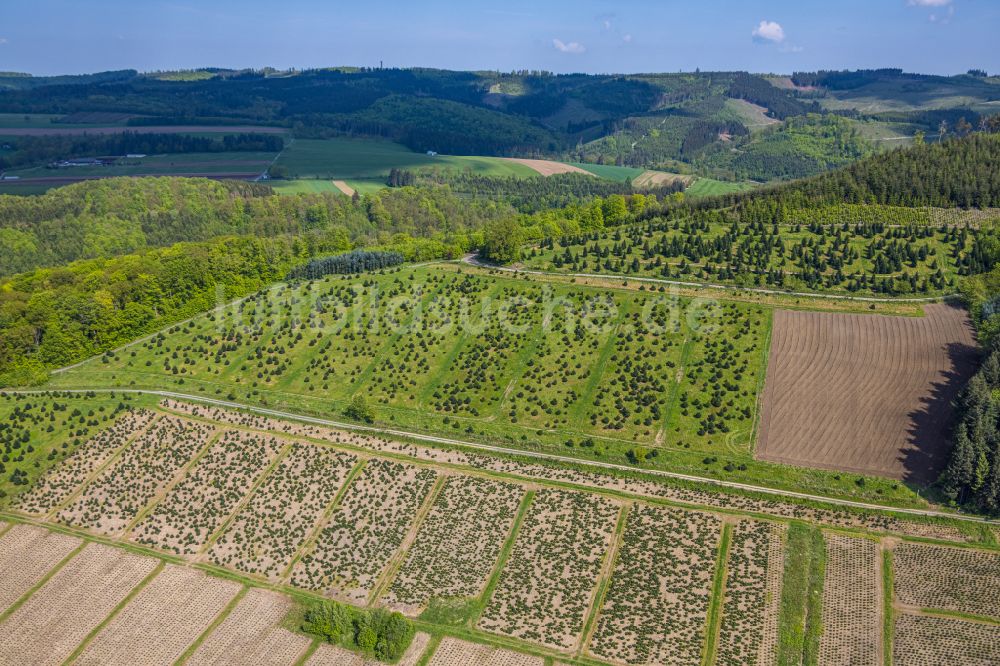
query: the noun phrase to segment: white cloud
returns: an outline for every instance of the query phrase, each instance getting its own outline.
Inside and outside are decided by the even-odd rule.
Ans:
[[[563,53],[576,54],[581,54],[585,52],[585,47],[581,44],[577,42],[573,42],[565,43],[558,39],[553,39],[552,42],[554,47],[559,51]]]
[[[622,40],[626,43],[631,43],[633,38],[634,37],[630,34],[626,34],[622,36]]]
[[[777,22],[762,20],[757,27],[753,29],[752,34],[755,39],[770,41],[776,43],[780,43],[784,41],[785,37],[784,29]]]
[[[5,44],[8,42],[7,38],[0,38],[0,45]]]
[[[953,0],[908,0],[908,6],[925,7],[944,7],[952,4]]]

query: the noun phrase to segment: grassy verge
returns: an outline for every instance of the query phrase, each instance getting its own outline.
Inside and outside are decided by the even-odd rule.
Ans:
[[[716,656],[717,642],[725,591],[725,581],[727,573],[728,558],[732,533],[732,524],[724,523],[720,543],[718,550],[716,568],[713,580],[711,598],[706,624],[706,633],[704,650],[702,662],[703,666],[710,666],[716,662]]]
[[[792,523],[789,527],[785,551],[785,565],[779,612],[779,633],[777,663],[781,666],[798,666],[802,664],[815,663],[822,626],[820,614],[821,610],[823,574],[825,570],[825,549],[822,534],[818,529],[804,523]]]
[[[894,622],[893,596],[894,582],[892,551],[885,548],[882,552],[883,559],[882,568],[883,614],[883,665],[891,666],[892,662]]]

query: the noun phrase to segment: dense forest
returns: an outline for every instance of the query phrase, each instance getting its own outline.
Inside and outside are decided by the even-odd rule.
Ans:
[[[1000,269],[965,280],[963,291],[977,327],[979,341],[984,350],[981,366],[962,391],[957,401],[957,422],[953,435],[953,445],[947,466],[938,483],[947,497],[958,504],[979,511],[1000,515],[1000,406],[995,398],[1000,388],[1000,308]]]
[[[9,168],[28,165],[41,165],[58,159],[104,156],[124,156],[130,154],[168,154],[234,152],[265,152],[278,153],[283,148],[283,139],[279,136],[256,133],[226,135],[220,138],[174,134],[124,132],[110,135],[59,135],[12,137],[3,141],[10,148],[0,156],[0,171]]]
[[[271,237],[283,234],[303,234],[321,238],[327,235],[346,235],[353,243],[384,243],[394,234],[437,239],[462,251],[471,246],[470,234],[488,221],[516,212],[508,205],[498,201],[460,199],[445,186],[391,189],[355,199],[335,194],[313,194],[290,197],[273,194],[267,185],[180,178],[120,178],[86,182],[52,190],[38,197],[0,196],[0,242],[6,250],[0,257],[0,276],[40,267],[57,265],[80,259],[117,256],[146,248],[164,246],[183,241],[199,241],[230,234]]]
[[[921,143],[910,148],[875,154],[839,170],[785,184],[761,189],[749,194],[734,194],[702,200],[695,205],[702,208],[714,208],[734,205],[737,210],[766,202],[776,211],[780,209],[813,207],[843,203],[873,203],[908,207],[923,206],[973,208],[1000,207],[1000,122],[991,119],[983,124],[984,131],[973,132],[964,136],[953,136],[934,144]]]

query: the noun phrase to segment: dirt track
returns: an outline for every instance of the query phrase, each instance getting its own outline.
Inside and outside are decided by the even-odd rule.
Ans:
[[[775,315],[757,455],[761,459],[803,466],[874,474],[924,484],[936,479],[945,458],[952,417],[951,402],[974,368],[976,352],[971,325],[964,310],[944,303],[925,306],[926,317],[919,318],[789,311],[777,310]]]

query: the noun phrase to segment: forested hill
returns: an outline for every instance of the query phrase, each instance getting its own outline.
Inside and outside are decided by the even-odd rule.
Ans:
[[[984,208],[1000,206],[1000,121],[994,117],[991,126],[994,131],[979,132],[933,144],[925,144],[872,156],[842,169],[746,195],[735,195],[704,202],[702,206],[711,207],[730,204],[745,205],[766,200],[787,206],[802,207],[843,203],[877,203],[902,206],[919,206]]]
[[[313,194],[291,197],[275,195],[267,185],[182,178],[116,178],[81,183],[56,189],[37,197],[0,196],[0,276],[83,259],[119,256],[147,248],[161,247],[184,241],[202,241],[229,234],[273,237],[284,234],[300,234],[318,243],[326,234],[341,234],[351,242],[380,243],[396,233],[418,238],[432,238],[467,248],[466,236],[489,221],[515,213],[507,204],[488,201],[458,199],[447,187],[395,188],[357,199],[331,194]]]

